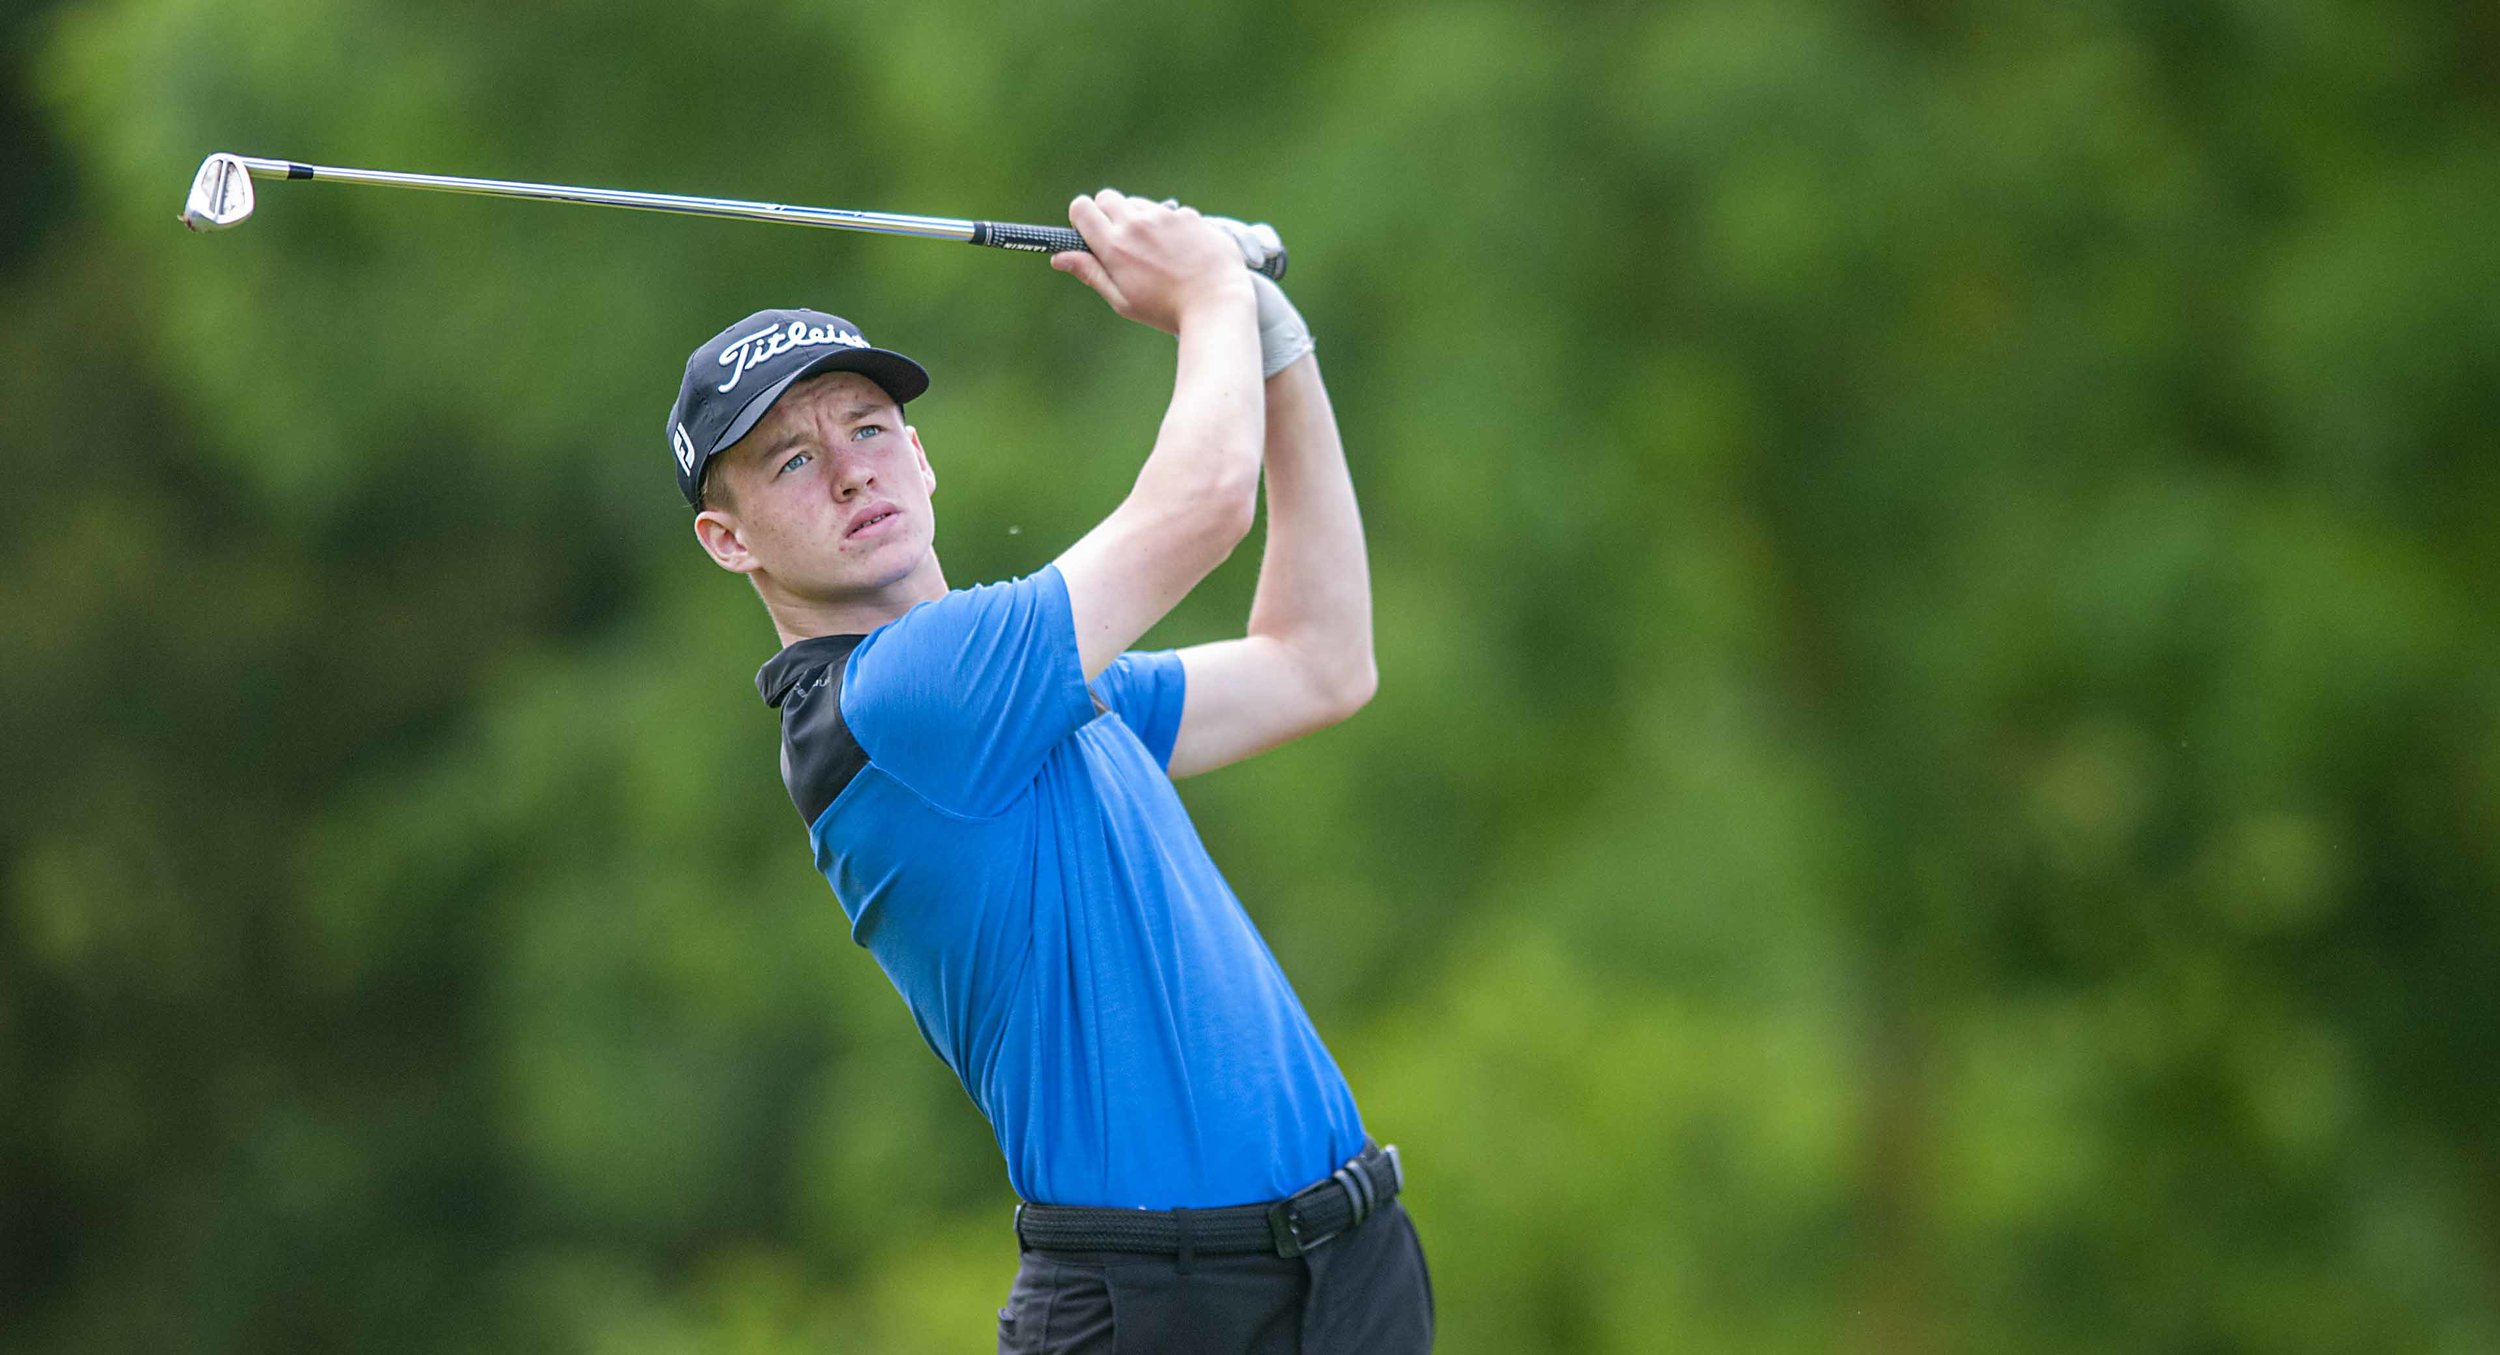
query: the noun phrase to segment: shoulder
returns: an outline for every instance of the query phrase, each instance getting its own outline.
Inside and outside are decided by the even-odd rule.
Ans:
[[[994,716],[1015,705],[1029,685],[1061,677],[1063,668],[1081,684],[1065,584],[1052,566],[1025,577],[959,588],[917,606],[862,638],[849,664],[851,718],[868,726],[868,742],[879,747],[902,731],[894,728],[957,715]]]
[[[950,591],[859,637],[828,637],[791,646],[759,675],[759,687],[784,710],[785,779],[811,826],[858,772],[870,764],[949,813],[988,815],[1028,783],[1052,748],[1095,713],[1082,671],[1064,584],[1053,567],[1022,578]]]
[[[1054,564],[1042,569],[1024,577],[952,589],[940,597],[920,603],[861,639],[863,663],[874,655],[914,651],[960,639],[967,632],[1025,626],[1054,615],[1067,615],[1068,591]]]

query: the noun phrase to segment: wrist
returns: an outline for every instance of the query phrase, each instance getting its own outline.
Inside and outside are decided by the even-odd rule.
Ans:
[[[1255,295],[1264,378],[1274,378],[1311,353],[1316,345],[1302,317],[1278,285],[1263,275],[1250,274],[1249,278]]]
[[[1226,276],[1209,279],[1205,285],[1195,290],[1176,312],[1176,321],[1181,328],[1202,323],[1237,324],[1245,315],[1255,319],[1257,308],[1257,296],[1250,286],[1248,269],[1235,268]]]

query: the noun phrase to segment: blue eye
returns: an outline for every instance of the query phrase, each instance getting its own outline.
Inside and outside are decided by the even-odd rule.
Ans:
[[[800,452],[795,454],[780,467],[779,473],[786,473],[805,463],[810,458],[810,453]]]
[[[864,435],[872,435],[883,431],[881,425],[873,424],[865,424],[854,430],[853,436],[854,440],[858,440]]]

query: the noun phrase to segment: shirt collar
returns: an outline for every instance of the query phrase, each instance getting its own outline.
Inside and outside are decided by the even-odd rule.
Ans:
[[[811,637],[792,643],[763,665],[756,677],[758,690],[767,706],[776,707],[804,680],[829,665],[845,662],[850,652],[866,637],[857,633]]]

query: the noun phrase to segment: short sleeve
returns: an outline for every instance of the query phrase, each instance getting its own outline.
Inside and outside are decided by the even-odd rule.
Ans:
[[[841,701],[845,721],[870,760],[926,799],[951,812],[976,816],[995,814],[1027,786],[1052,748],[1095,714],[1081,666],[1067,590],[1054,565],[1019,580],[952,591],[873,632],[852,655]]]
[[[1123,652],[1094,680],[1094,690],[1146,746],[1158,764],[1168,769],[1183,712],[1185,700],[1185,666],[1175,650]]]

